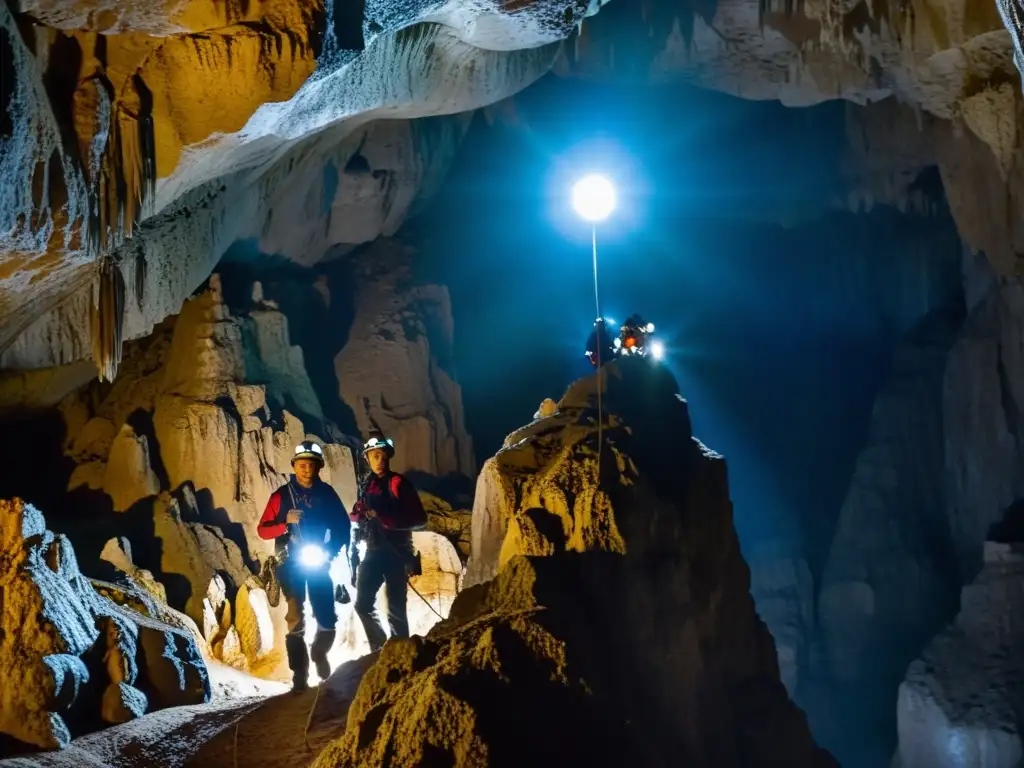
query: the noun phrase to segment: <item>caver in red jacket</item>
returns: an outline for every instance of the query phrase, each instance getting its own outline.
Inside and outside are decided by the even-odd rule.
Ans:
[[[359,497],[350,514],[350,520],[360,525],[360,530],[369,533],[366,521],[375,517],[379,521],[385,540],[394,546],[406,547],[411,545],[411,531],[423,528],[427,523],[426,515],[416,489],[408,479],[397,473],[389,472],[383,476],[372,475],[366,480],[360,491]],[[371,534],[362,536],[370,549],[383,545]]]
[[[275,540],[277,551],[288,547],[293,537],[286,522],[287,511],[295,507],[304,513],[301,523],[292,527],[305,542],[323,543],[331,557],[335,556],[342,548],[350,543],[350,529],[344,504],[330,485],[317,479],[311,488],[302,488],[292,476],[289,482],[277,489],[270,497],[257,529],[258,535],[265,540]]]

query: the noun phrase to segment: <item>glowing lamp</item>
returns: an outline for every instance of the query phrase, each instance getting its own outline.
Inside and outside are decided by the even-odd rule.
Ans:
[[[584,219],[591,222],[597,222],[606,219],[614,209],[616,204],[616,197],[615,190],[611,182],[604,176],[593,174],[580,179],[574,186],[572,192],[572,203],[576,212]]]
[[[661,341],[655,341],[651,342],[651,354],[655,360],[661,360],[664,358],[665,350],[663,345]]]
[[[327,560],[327,554],[323,547],[315,544],[309,544],[302,547],[300,551],[300,561],[304,567],[316,569],[324,565]]]

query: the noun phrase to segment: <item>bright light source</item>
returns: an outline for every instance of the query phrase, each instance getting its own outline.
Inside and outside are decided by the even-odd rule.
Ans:
[[[646,326],[646,333],[650,333],[654,332],[655,328],[654,324],[649,322]]]
[[[327,561],[327,554],[323,547],[315,544],[304,545],[300,552],[300,561],[305,567],[312,568],[319,568]]]
[[[659,360],[663,359],[665,352],[664,347],[661,341],[656,340],[651,342],[651,354],[655,360]]]
[[[621,339],[622,338],[616,337],[613,342],[614,347],[617,349],[621,347],[622,343]]]
[[[572,200],[573,206],[577,213],[587,221],[596,222],[606,219],[615,207],[616,201],[615,191],[611,182],[604,176],[593,174],[583,178],[574,185],[572,192]]]

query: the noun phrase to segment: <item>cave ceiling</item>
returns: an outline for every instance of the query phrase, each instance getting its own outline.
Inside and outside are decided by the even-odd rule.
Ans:
[[[679,1],[419,0],[323,4],[307,0],[10,0],[0,6],[0,56],[5,73],[0,132],[0,366],[21,392],[33,389],[25,373],[35,371],[64,382],[94,375],[91,359],[106,378],[115,374],[121,341],[145,335],[203,282],[232,243],[251,238],[260,248],[310,267],[334,246],[353,246],[395,231],[417,197],[438,186],[468,126],[467,112],[510,98],[552,70],[568,79],[629,77],[655,83],[676,80],[753,100],[777,100],[795,108],[834,99],[847,99],[849,204],[854,210],[881,202],[905,207],[921,170],[937,165],[963,239],[1005,273],[1018,272],[1019,230],[1021,89],[1012,40],[994,3],[963,0],[805,0],[776,5],[764,0]]]

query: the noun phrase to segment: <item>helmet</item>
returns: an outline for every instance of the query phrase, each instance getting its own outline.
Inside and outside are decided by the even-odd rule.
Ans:
[[[293,466],[300,459],[311,459],[318,462],[322,467],[325,462],[322,447],[313,441],[304,441],[296,446],[291,462]]]
[[[385,436],[377,433],[372,435],[363,446],[363,453],[364,455],[371,450],[377,449],[381,449],[385,450],[389,458],[393,457],[395,452],[394,443],[392,439],[383,437]]]

